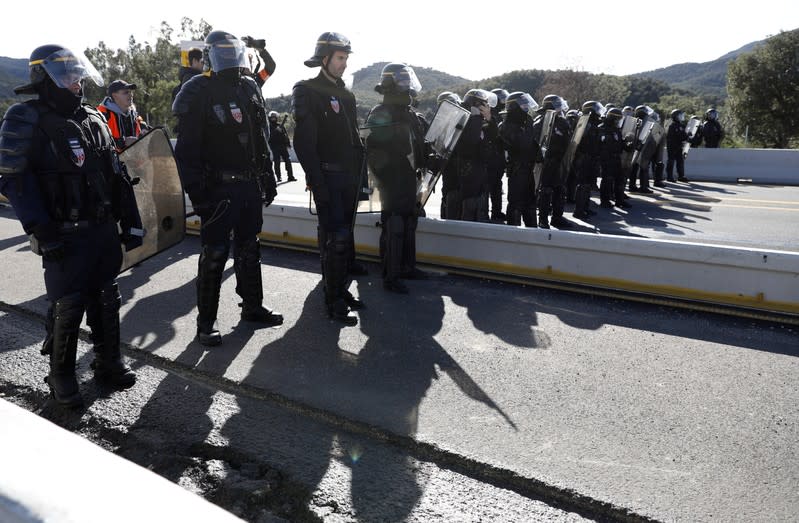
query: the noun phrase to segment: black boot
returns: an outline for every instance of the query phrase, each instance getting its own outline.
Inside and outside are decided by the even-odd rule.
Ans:
[[[58,299],[53,306],[52,345],[52,351],[50,355],[50,371],[45,380],[49,387],[52,396],[58,404],[70,408],[80,407],[83,403],[75,373],[76,357],[79,331],[84,311],[85,304],[80,293],[74,293]]]
[[[549,229],[550,227],[549,220],[549,216],[552,207],[553,191],[551,187],[543,187],[539,190],[538,201],[538,228]]]
[[[249,239],[242,242],[237,242],[234,247],[234,271],[236,275],[236,293],[243,298],[241,316],[241,320],[260,323],[270,326],[283,325],[283,316],[262,306],[263,296],[263,288],[260,257],[260,242],[256,239]]]
[[[401,215],[384,213],[382,217],[381,245],[383,246],[382,258],[383,278],[383,286],[385,290],[398,293],[407,294],[409,289],[400,279],[402,273],[406,223],[404,219]]]
[[[91,365],[96,381],[103,382],[117,387],[126,388],[132,386],[136,380],[136,374],[122,361],[120,347],[120,336],[119,313],[121,298],[117,282],[113,281],[106,284],[100,292],[92,298],[87,306],[87,320],[92,332],[91,337],[94,344],[95,358]]]
[[[323,256],[324,264],[323,268],[324,274],[325,303],[329,317],[346,325],[353,326],[357,324],[357,317],[350,313],[350,308],[345,298],[347,292],[348,280],[347,270],[349,263],[350,252],[348,235],[336,232],[329,232],[326,236],[326,242],[324,246],[325,253]]]
[[[221,344],[222,340],[220,332],[214,326],[217,314],[222,277],[229,252],[227,245],[204,245],[200,256],[197,283],[197,303],[198,307],[197,328],[197,339],[202,345],[213,346]]]

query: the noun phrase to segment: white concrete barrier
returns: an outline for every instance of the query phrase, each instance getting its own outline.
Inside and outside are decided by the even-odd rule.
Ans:
[[[719,149],[693,148],[689,151],[685,164],[686,176],[693,181],[704,181],[734,183],[741,182],[757,184],[782,185],[799,185],[799,149],[735,149],[723,148]]]
[[[50,523],[107,523],[178,522],[182,521],[226,523],[243,521],[213,504],[148,470],[111,453],[83,438],[59,427],[44,419],[0,398],[0,516],[0,523],[30,523],[46,521]]]
[[[608,289],[764,311],[799,315],[799,253],[617,236],[554,230],[532,229],[422,218],[417,231],[417,258],[420,262],[445,268],[473,270],[499,275],[589,286],[598,289]],[[273,205],[265,210],[262,239],[289,246],[315,247],[317,220],[306,208]],[[357,252],[377,257],[380,230],[376,225],[379,215],[359,215],[356,222],[355,236]],[[190,228],[198,223],[190,221]]]

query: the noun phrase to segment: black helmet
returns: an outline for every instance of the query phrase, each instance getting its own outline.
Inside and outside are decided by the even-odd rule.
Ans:
[[[622,110],[616,107],[608,109],[605,115],[605,121],[607,125],[620,127],[622,123],[623,115]]]
[[[635,108],[634,113],[635,118],[644,119],[648,117],[652,114],[653,110],[649,107],[645,105],[640,105]]]
[[[578,119],[582,114],[581,112],[575,109],[571,109],[566,112],[566,115],[565,115],[567,119]]]
[[[92,79],[99,87],[105,83],[96,69],[82,53],[74,53],[65,47],[54,44],[48,44],[36,48],[31,54],[29,60],[29,84],[17,87],[13,90],[17,94],[35,94],[37,86],[43,82],[49,77],[57,87],[67,88],[75,82],[88,78]]]
[[[279,114],[275,111],[273,110],[268,113],[268,119],[271,120],[277,121]]]
[[[402,63],[389,63],[382,69],[380,83],[375,86],[375,91],[381,94],[394,93],[407,93],[412,97],[416,97],[422,89],[421,85],[412,67]]]
[[[246,47],[243,41],[239,39],[232,34],[221,30],[217,30],[209,33],[205,40],[205,52],[207,56],[207,63],[212,71],[219,72],[230,69],[240,69],[249,68],[250,64],[247,58]]]
[[[335,32],[325,32],[320,35],[317,41],[313,56],[303,63],[308,67],[320,67],[324,58],[331,55],[336,51],[342,51],[348,54],[352,53],[350,40],[342,34]]]
[[[714,108],[710,108],[706,111],[705,115],[706,119],[711,120],[717,120],[718,118],[718,111]]]
[[[452,102],[460,105],[462,101],[459,95],[450,91],[442,91],[437,97],[437,104],[440,105],[444,100],[448,100]]]
[[[507,113],[519,112],[531,115],[539,108],[538,104],[529,93],[517,91],[507,95],[505,102],[506,106],[504,111]]]
[[[676,110],[672,110],[670,114],[673,121],[684,121],[685,117],[685,114],[683,110],[679,109],[674,109]]]
[[[597,115],[595,116],[600,116],[604,113],[605,109],[601,103],[597,101],[591,100],[584,103],[581,108],[581,113],[586,114],[591,113]]]
[[[625,116],[633,116],[634,114],[634,108],[631,106],[624,106],[622,110],[622,114]]]
[[[568,109],[568,103],[558,95],[552,94],[545,96],[542,102],[542,110],[554,110],[559,112],[563,115]]]
[[[464,96],[462,103],[463,107],[469,108],[480,105],[486,104],[490,107],[496,107],[497,103],[497,95],[484,89],[470,89]]]
[[[506,104],[506,101],[510,93],[506,90],[501,88],[496,88],[491,90],[497,97],[498,105],[502,105]]]

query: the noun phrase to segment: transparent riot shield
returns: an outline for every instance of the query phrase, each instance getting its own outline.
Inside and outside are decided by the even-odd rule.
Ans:
[[[439,106],[425,137],[425,142],[429,144],[438,160],[435,170],[424,168],[419,170],[419,179],[417,185],[417,200],[423,208],[433,191],[455,147],[470,116],[470,112],[461,106],[449,100],[444,100]]]
[[[633,150],[629,151],[623,149],[621,156],[622,166],[622,170],[626,175],[630,175],[634,161],[634,154],[640,147],[640,127],[641,119],[628,115],[623,117],[621,132],[621,136],[624,141],[631,140],[633,144]]]
[[[544,162],[547,158],[556,116],[556,111],[552,110],[546,110],[542,118],[543,118],[540,136],[538,138],[541,154],[541,161],[535,163],[533,168],[534,184],[535,191],[539,190],[543,172]]]
[[[386,153],[386,149],[407,151],[407,159],[413,171],[416,172],[416,167],[410,128],[407,124],[399,123],[392,123],[384,125],[365,126],[359,129],[361,138],[366,146],[366,177],[365,182],[362,186],[356,212],[361,213],[376,213],[382,211],[384,195],[383,191],[397,180],[386,179],[393,167],[387,163],[392,160]],[[408,142],[403,144],[391,143],[398,138]]]
[[[561,183],[565,184],[569,173],[574,167],[574,161],[576,154],[576,152],[582,140],[591,115],[585,114],[580,116],[571,137],[565,153],[562,160],[561,167]]]
[[[687,156],[688,151],[690,150],[691,144],[695,137],[700,127],[701,121],[696,117],[691,117],[686,125],[686,132],[688,135],[688,141],[683,144],[683,156]]]
[[[185,203],[183,190],[169,137],[164,128],[154,128],[119,154],[120,160],[124,163],[131,178],[138,181],[133,188],[144,230],[143,245],[124,253],[121,272],[181,242],[185,235]]]

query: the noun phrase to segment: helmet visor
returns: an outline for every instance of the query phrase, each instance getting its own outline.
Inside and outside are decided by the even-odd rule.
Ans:
[[[395,72],[387,72],[382,75],[385,76],[389,76],[393,77],[394,84],[399,92],[409,92],[413,94],[417,94],[421,92],[422,88],[421,84],[416,75],[414,70],[410,67],[405,67],[400,70]]]
[[[249,68],[250,65],[247,59],[246,48],[243,42],[239,40],[225,40],[211,45],[208,52],[211,69],[216,72],[234,68]]]
[[[525,93],[517,99],[517,103],[521,111],[531,116],[534,116],[536,111],[539,107],[538,103],[536,102],[530,94]]]
[[[61,88],[67,88],[89,77],[97,86],[103,86],[104,82],[100,74],[83,53],[75,53],[67,49],[62,49],[50,55],[46,58],[38,62],[57,86]],[[33,61],[30,65],[37,65]]]

